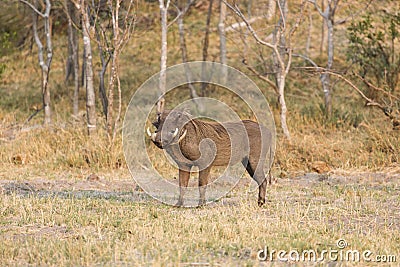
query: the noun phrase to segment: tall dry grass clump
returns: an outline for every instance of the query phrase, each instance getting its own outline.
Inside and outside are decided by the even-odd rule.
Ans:
[[[0,153],[0,158],[3,163],[16,165],[25,164],[36,166],[40,166],[44,169],[81,168],[87,168],[95,170],[102,169],[112,169],[125,167],[122,146],[121,135],[119,135],[114,144],[111,146],[107,137],[105,130],[100,128],[96,134],[88,136],[86,127],[84,125],[68,124],[64,125],[32,128],[23,132],[17,132],[13,140],[3,141]]]

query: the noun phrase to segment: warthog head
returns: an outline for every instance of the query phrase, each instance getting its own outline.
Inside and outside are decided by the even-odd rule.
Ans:
[[[173,110],[175,111],[166,111],[157,114],[157,120],[152,123],[156,128],[155,132],[151,132],[149,128],[147,128],[147,133],[153,142],[156,146],[162,149],[174,144],[178,144],[186,136],[187,132],[184,128],[184,125],[191,119],[190,115],[185,112],[179,111]]]

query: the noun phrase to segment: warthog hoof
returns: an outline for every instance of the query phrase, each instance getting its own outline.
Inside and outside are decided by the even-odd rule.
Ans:
[[[182,200],[178,200],[178,202],[174,205],[177,207],[182,207],[183,205],[183,201]]]
[[[200,207],[206,205],[206,201],[204,199],[200,199],[198,205]]]

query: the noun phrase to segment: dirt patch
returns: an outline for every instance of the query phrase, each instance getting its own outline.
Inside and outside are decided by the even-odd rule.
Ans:
[[[0,227],[0,231],[2,234],[3,238],[20,239],[24,239],[28,237],[56,236],[59,238],[65,238],[71,236],[71,231],[67,229],[66,225],[57,226],[59,225],[48,226],[44,226],[37,224],[32,224],[30,225],[19,226],[15,225],[6,225]]]
[[[114,199],[139,202],[150,198],[138,187],[134,181],[118,180],[110,182],[110,181],[103,179],[79,181],[55,180],[48,180],[40,178],[40,179],[22,181],[0,180],[0,192],[6,194],[15,194],[23,196],[32,195],[40,197],[50,197],[55,196],[64,198],[68,198],[72,197],[77,198],[89,198]]]
[[[7,194],[15,194],[23,196],[34,195],[40,197],[50,197],[55,196],[65,198],[88,198],[111,199],[138,202],[147,201],[152,199],[132,180],[111,180],[96,176],[90,175],[84,180],[73,181],[69,180],[50,180],[42,178],[36,178],[32,180],[19,181],[7,180],[0,180],[0,193]],[[306,173],[289,178],[281,179],[275,179],[272,186],[295,186],[301,188],[310,188],[319,184],[324,183],[332,186],[337,185],[367,186],[371,188],[379,189],[389,184],[394,185],[398,185],[400,180],[400,173],[395,169],[383,172],[352,172],[340,170],[336,170],[326,174],[310,173]],[[233,191],[239,191],[244,187],[248,186],[250,178],[246,177],[241,179],[236,187]],[[227,203],[231,203],[235,198],[232,199],[232,195],[228,194]]]
[[[362,172],[339,170],[335,170],[329,173],[324,174],[312,173],[303,173],[305,174],[295,176],[291,178],[285,179],[285,181],[291,181],[291,183],[295,182],[301,184],[312,184],[322,182],[326,182],[333,185],[334,184],[378,184],[393,183],[400,180],[400,168],[389,168],[384,171],[380,172]]]

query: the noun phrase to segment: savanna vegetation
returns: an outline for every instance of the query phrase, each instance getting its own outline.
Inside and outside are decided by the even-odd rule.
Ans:
[[[257,254],[263,248],[291,251],[338,249],[336,240],[345,239],[347,249],[373,252],[371,259],[378,260],[377,255],[395,255],[389,259],[400,261],[399,237],[400,203],[399,193],[400,169],[400,91],[399,87],[400,59],[400,5],[395,1],[354,1],[350,0],[268,1],[172,1],[144,1],[117,1],[53,0],[4,0],[0,5],[0,265],[147,265],[164,266],[253,265],[274,264],[270,260],[260,261]],[[268,100],[276,121],[277,137],[276,153],[272,171],[274,182],[267,190],[267,202],[261,209],[256,206],[256,191],[249,190],[248,177],[244,177],[234,190],[216,203],[196,209],[184,209],[164,205],[148,197],[132,179],[124,158],[121,132],[124,114],[131,97],[144,81],[164,67],[195,60],[206,60],[226,63],[240,70],[253,79]],[[252,119],[252,113],[228,91],[212,85],[195,84],[178,88],[165,96],[163,102],[168,109],[197,96],[211,97],[226,102],[242,119]],[[178,172],[170,167],[159,150],[148,142],[149,154],[158,170],[172,179]],[[336,261],[326,257],[325,263]],[[357,263],[345,260],[344,265]]]

